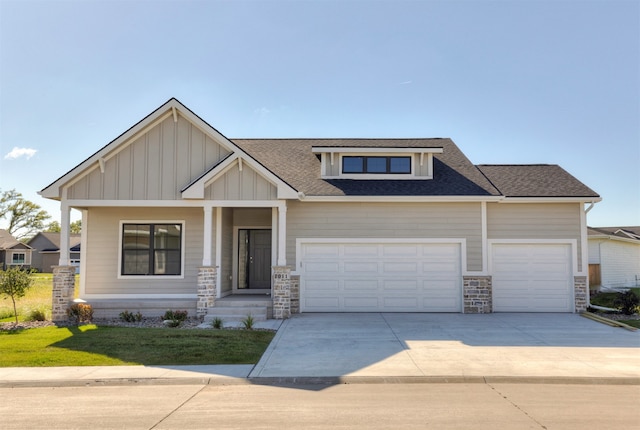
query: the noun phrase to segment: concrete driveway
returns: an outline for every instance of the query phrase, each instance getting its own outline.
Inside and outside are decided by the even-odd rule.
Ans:
[[[475,377],[536,378],[620,378],[638,383],[640,376],[640,331],[630,331],[605,325],[574,314],[486,314],[480,315],[412,313],[327,313],[296,315],[283,323],[270,346],[248,377],[253,378],[330,377],[384,377],[471,378]]]

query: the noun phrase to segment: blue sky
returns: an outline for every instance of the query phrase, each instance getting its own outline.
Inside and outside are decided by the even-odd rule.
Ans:
[[[474,164],[558,164],[604,197],[587,216],[591,226],[640,225],[640,1],[544,1],[60,1],[0,0],[0,190],[15,189],[59,219],[59,205],[36,194],[173,96],[228,137],[451,137]]]

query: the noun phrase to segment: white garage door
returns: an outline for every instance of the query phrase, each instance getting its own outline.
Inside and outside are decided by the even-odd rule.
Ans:
[[[300,248],[301,258],[301,291],[300,304],[302,312],[414,312],[418,311],[439,312],[461,312],[461,247],[459,243],[412,243],[323,242],[319,243],[302,243]]]
[[[492,244],[492,263],[493,307],[494,312],[573,312],[573,288],[571,264],[571,246],[567,244]]]

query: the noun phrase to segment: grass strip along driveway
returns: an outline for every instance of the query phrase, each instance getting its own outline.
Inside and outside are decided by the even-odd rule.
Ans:
[[[270,331],[194,329],[186,330],[155,328],[132,328],[90,325],[82,325],[77,327],[49,327],[20,330],[0,331],[0,367],[94,366],[123,365],[187,365],[210,364],[256,364],[276,333]]]

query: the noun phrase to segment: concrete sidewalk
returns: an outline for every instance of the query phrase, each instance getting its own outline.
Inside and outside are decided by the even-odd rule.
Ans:
[[[306,382],[329,383],[456,382],[524,382],[614,384],[640,384],[640,333],[612,327],[573,314],[496,314],[474,315],[450,314],[411,314],[368,313],[364,314],[303,314],[277,324],[278,333],[257,365],[155,366],[71,367],[39,368],[0,368],[0,387],[112,385],[137,384],[257,384]]]

